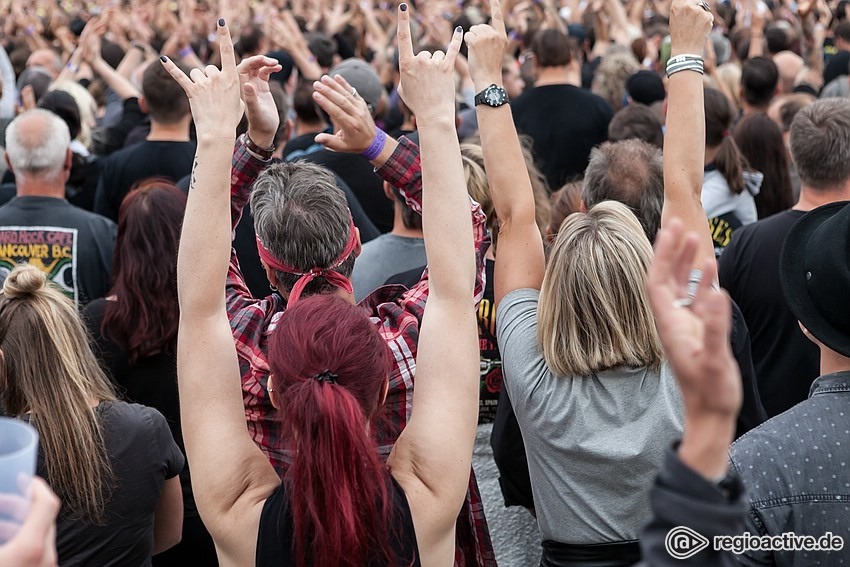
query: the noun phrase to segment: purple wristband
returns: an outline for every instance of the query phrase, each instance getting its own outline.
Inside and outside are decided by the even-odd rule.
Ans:
[[[372,142],[368,148],[360,154],[369,161],[376,159],[380,154],[384,148],[387,136],[385,132],[380,128],[376,128],[376,133]]]
[[[193,54],[193,47],[189,46],[182,49],[178,52],[178,55],[181,59]]]

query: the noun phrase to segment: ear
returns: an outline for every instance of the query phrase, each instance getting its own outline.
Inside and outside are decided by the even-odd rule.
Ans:
[[[282,289],[280,284],[277,278],[276,272],[271,268],[261,259],[260,261],[269,282],[270,286],[286,299],[288,299],[288,292]]]
[[[8,151],[4,151],[4,159],[8,169],[10,172],[14,173],[14,171],[11,163],[9,159]]]
[[[547,243],[551,243],[554,241],[556,234],[551,225],[552,224],[547,224],[547,225],[545,229],[545,238]]]
[[[362,245],[359,228],[355,227],[356,243],[354,253],[355,253],[355,257],[359,257],[361,253],[362,249]]]
[[[73,162],[73,152],[69,147],[66,151],[65,161],[63,166],[63,170],[70,172]]]
[[[267,382],[268,398],[275,410],[280,410],[276,381],[273,374],[269,374]]]
[[[390,185],[385,180],[382,185],[383,190],[386,197],[391,201],[395,202],[396,200],[395,196]]]
[[[138,98],[138,103],[140,108],[143,113],[147,115],[149,111],[149,109],[145,98],[143,95]]]
[[[583,199],[580,202],[579,207],[579,211],[582,213],[587,213],[588,211],[588,209]]]
[[[287,118],[285,123],[284,130],[284,140],[283,138],[284,144],[289,141],[293,131],[294,127],[293,121],[289,118]]]
[[[384,406],[388,392],[389,386],[389,378],[388,376],[386,380],[384,383],[382,394],[378,405],[379,408]]]

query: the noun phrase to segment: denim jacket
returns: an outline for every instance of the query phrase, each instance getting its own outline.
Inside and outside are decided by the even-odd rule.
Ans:
[[[850,370],[818,377],[812,384],[809,398],[751,431],[734,443],[730,450],[730,460],[744,484],[750,502],[745,529],[753,535],[781,535],[789,532],[819,538],[827,532],[844,539],[844,548],[840,551],[749,551],[739,557],[739,562],[746,565],[812,566],[850,565]]]

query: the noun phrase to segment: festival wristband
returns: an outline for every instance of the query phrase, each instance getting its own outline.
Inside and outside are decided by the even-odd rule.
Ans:
[[[368,148],[360,154],[369,161],[376,159],[381,153],[386,143],[387,134],[381,129],[376,127],[376,133],[374,139]]]

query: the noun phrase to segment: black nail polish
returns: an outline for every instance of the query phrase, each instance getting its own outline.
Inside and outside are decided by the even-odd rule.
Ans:
[[[163,56],[160,56],[160,60],[164,63],[168,61],[168,59],[165,55],[161,55]]]
[[[218,24],[220,27],[224,27],[225,25],[225,20],[222,18],[218,20]]]
[[[407,9],[407,5],[406,3],[402,3],[400,6],[400,10],[402,11],[406,11]]]

